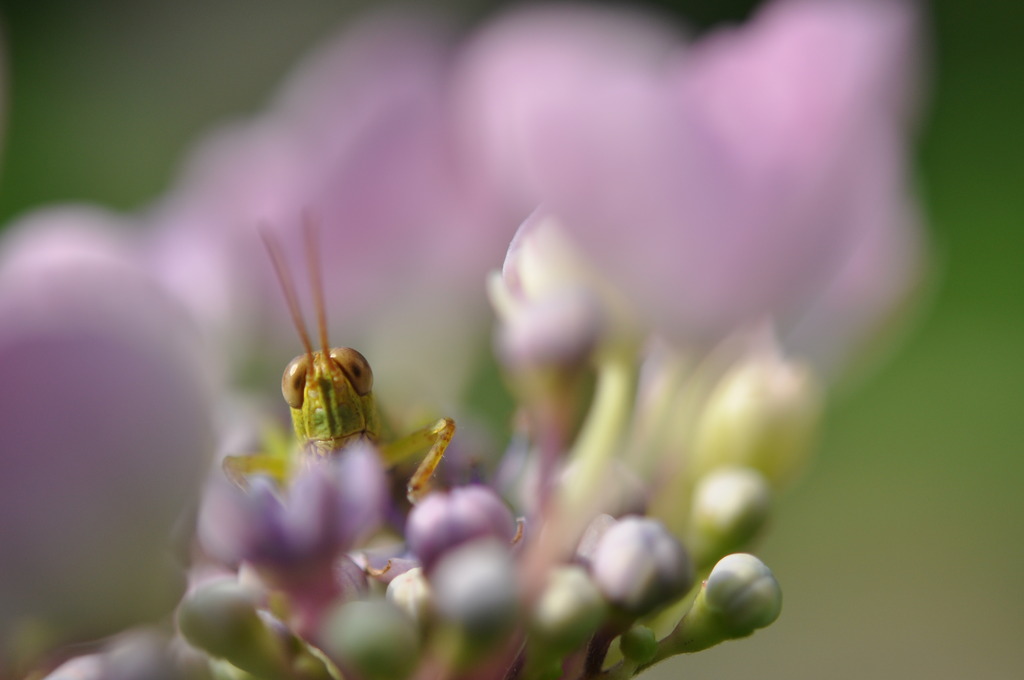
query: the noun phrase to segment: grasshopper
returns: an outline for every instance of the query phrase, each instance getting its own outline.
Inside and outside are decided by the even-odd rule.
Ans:
[[[393,466],[427,449],[426,454],[407,484],[407,497],[413,505],[429,491],[431,478],[454,434],[455,424],[451,418],[445,418],[397,439],[389,436],[373,393],[373,372],[366,358],[357,350],[346,347],[330,347],[315,234],[311,224],[307,221],[304,234],[321,350],[314,350],[302,316],[300,305],[282,252],[278,244],[264,232],[263,238],[304,350],[287,365],[282,376],[282,393],[290,411],[298,446],[285,454],[269,453],[225,457],[223,467],[228,477],[244,487],[246,477],[255,474],[269,475],[280,483],[285,483],[303,456],[317,458],[335,456],[347,446],[358,441],[367,441],[378,449],[386,466]]]

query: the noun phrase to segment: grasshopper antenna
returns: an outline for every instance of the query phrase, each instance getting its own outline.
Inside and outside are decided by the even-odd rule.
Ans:
[[[323,291],[322,274],[318,255],[317,224],[308,212],[303,213],[303,227],[306,252],[307,265],[309,269],[321,347],[325,356],[329,354],[330,349],[328,337],[326,313]]]
[[[272,261],[274,269],[286,299],[287,304],[294,325],[309,359],[309,365],[312,366],[313,348],[305,325],[292,279],[279,243],[274,239],[265,228],[260,228],[260,236]]]

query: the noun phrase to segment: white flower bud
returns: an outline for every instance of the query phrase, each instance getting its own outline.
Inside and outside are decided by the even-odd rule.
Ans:
[[[609,601],[624,611],[638,616],[646,614],[670,603],[687,592],[693,582],[693,569],[685,549],[675,537],[658,521],[646,517],[630,516],[620,520],[602,534],[592,556],[590,567],[595,583]]]
[[[415,567],[393,578],[388,585],[386,593],[387,599],[392,602],[410,616],[414,622],[423,623],[432,607],[432,595],[429,584],[424,576],[422,568]]]
[[[634,335],[638,324],[633,306],[585,256],[565,233],[557,218],[539,209],[520,226],[508,250],[500,276],[490,278],[488,291],[493,307],[504,324],[512,324],[525,307],[570,293],[586,299],[586,308],[578,311],[585,312],[577,326],[589,344],[598,339],[604,342],[615,342]],[[596,339],[596,331],[600,331],[601,337]]]
[[[781,610],[782,598],[781,590],[771,571],[755,556],[743,553],[736,553],[722,558],[713,568],[689,610],[671,633],[659,643],[661,653],[668,655],[697,652],[725,641],[749,636],[756,630],[772,623],[777,619]]]
[[[507,546],[493,539],[483,539],[467,543],[446,553],[439,561],[430,578],[437,610],[441,617],[483,644],[493,641],[503,633],[513,621],[518,605],[518,591],[516,579]]]
[[[498,354],[507,368],[513,371],[574,371],[586,366],[601,331],[602,321],[601,309],[596,299],[584,289],[566,289],[554,292],[536,301],[526,301],[515,307],[515,311],[504,318],[497,339]]]
[[[781,589],[770,569],[755,556],[744,553],[736,553],[722,558],[715,566],[705,583],[702,595],[708,609],[715,614],[732,637],[743,637],[774,622],[780,614],[782,602]]]

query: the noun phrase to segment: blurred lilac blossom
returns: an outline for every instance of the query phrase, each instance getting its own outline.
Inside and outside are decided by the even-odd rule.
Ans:
[[[0,667],[42,653],[57,643],[90,640],[168,613],[180,595],[185,579],[172,542],[189,539],[188,522],[212,453],[211,390],[203,371],[198,339],[182,309],[141,269],[129,243],[117,229],[117,219],[99,210],[69,207],[32,214],[10,228],[0,250],[0,489],[0,640],[13,648],[0,648]]]
[[[920,248],[906,178],[906,137],[915,98],[914,6],[900,2],[783,0],[767,4],[747,26],[720,30],[687,45],[662,27],[629,14],[575,7],[530,9],[513,14],[482,31],[463,53],[462,102],[467,139],[480,150],[517,201],[543,205],[597,268],[620,288],[654,328],[677,338],[711,338],[771,315],[785,327],[799,321],[799,342],[844,340],[825,331],[837,317],[847,319],[845,330],[857,335],[904,294]]]
[[[262,229],[279,239],[290,257],[300,296],[308,301],[308,265],[303,256],[301,226],[307,218],[317,225],[332,340],[336,343],[370,348],[382,393],[420,389],[421,398],[450,398],[462,374],[458,369],[487,336],[483,276],[500,258],[516,222],[497,228],[470,160],[454,143],[447,89],[449,54],[440,31],[415,19],[388,15],[357,23],[300,67],[266,113],[215,133],[192,154],[176,187],[152,213],[155,235],[151,250],[158,270],[211,326],[220,330],[235,353],[269,352],[280,363],[299,346],[256,229]],[[447,366],[442,373],[428,367]]]

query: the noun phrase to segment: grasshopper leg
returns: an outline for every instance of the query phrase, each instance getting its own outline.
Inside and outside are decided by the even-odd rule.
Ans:
[[[410,502],[414,504],[424,496],[429,489],[429,482],[445,451],[454,434],[455,424],[451,418],[442,418],[432,425],[417,430],[392,442],[382,445],[381,450],[385,462],[389,465],[402,461],[429,446],[429,450],[410,479],[407,486],[407,495]]]

